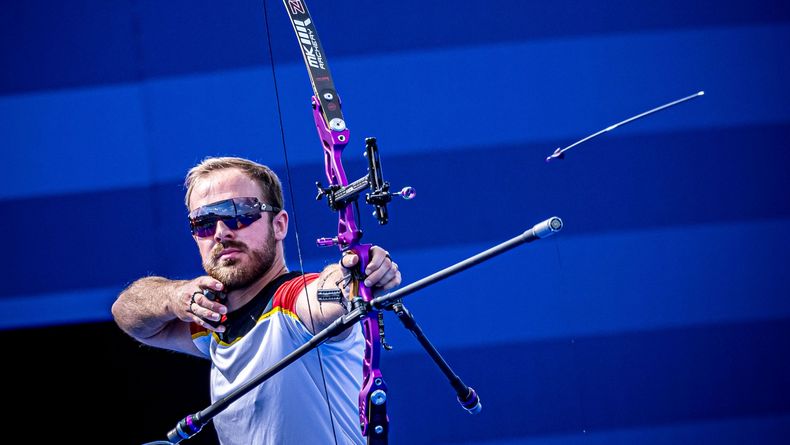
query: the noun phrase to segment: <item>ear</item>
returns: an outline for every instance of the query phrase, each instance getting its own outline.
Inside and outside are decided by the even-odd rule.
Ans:
[[[282,209],[278,214],[274,215],[272,222],[272,226],[274,233],[275,239],[278,241],[282,241],[286,236],[288,232],[288,221],[289,217],[286,211]]]

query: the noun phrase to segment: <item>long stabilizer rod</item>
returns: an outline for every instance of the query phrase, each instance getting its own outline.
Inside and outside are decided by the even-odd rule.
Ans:
[[[559,217],[552,217],[542,222],[537,224],[527,231],[500,244],[460,262],[426,277],[395,291],[373,299],[370,304],[374,309],[379,310],[388,308],[402,298],[428,286],[465,270],[522,244],[549,237],[562,229],[563,223]]]

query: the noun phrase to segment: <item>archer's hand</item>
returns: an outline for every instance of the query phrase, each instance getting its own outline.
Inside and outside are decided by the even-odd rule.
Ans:
[[[392,261],[387,251],[377,246],[372,246],[370,250],[370,259],[364,272],[365,276],[364,284],[370,288],[375,288],[379,290],[387,290],[398,286],[401,282],[401,275],[396,262]],[[347,269],[353,268],[358,263],[359,259],[357,255],[352,252],[348,252],[341,260],[341,266]]]
[[[211,300],[202,294],[204,289],[208,289],[214,292],[220,292],[223,288],[222,283],[215,279],[208,276],[201,276],[185,283],[178,287],[173,297],[174,300],[171,308],[176,317],[185,322],[194,322],[212,331],[223,332],[225,328],[221,325],[214,327],[206,321],[218,322],[224,314],[227,314],[227,307],[219,302]]]

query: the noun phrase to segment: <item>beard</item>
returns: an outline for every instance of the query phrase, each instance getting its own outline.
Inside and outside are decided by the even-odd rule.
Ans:
[[[203,262],[204,269],[208,275],[223,283],[224,291],[228,292],[247,287],[261,277],[270,270],[274,263],[276,251],[276,242],[273,237],[268,237],[263,245],[258,249],[251,249],[245,244],[239,241],[229,240],[215,245],[210,254]],[[248,255],[237,258],[230,258],[220,259],[220,252],[227,248],[234,248]],[[248,261],[243,261],[246,257]]]

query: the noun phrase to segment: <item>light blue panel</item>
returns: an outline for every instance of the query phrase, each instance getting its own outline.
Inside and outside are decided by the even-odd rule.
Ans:
[[[376,135],[388,151],[419,151],[505,143],[547,141],[568,144],[627,117],[703,89],[707,96],[617,130],[619,134],[786,121],[790,118],[790,92],[785,83],[790,74],[790,60],[785,55],[790,33],[788,25],[595,36],[461,48],[333,61],[333,70],[339,90],[343,96],[348,124],[359,135]],[[548,155],[555,147],[547,143]]]
[[[273,166],[284,165],[280,129],[272,80],[271,70],[267,68],[240,70],[151,80],[146,82],[143,91],[151,122],[151,147],[155,168],[154,177],[156,181],[162,182],[182,179],[186,171],[206,156],[232,155],[252,158]]]
[[[352,135],[349,156],[360,156],[365,136],[378,136],[383,156],[433,150],[505,143],[546,141],[549,154],[557,141],[568,143],[626,117],[705,88],[706,96],[655,117],[618,130],[619,134],[790,121],[790,89],[781,87],[790,75],[790,61],[782,55],[784,42],[790,41],[789,26],[766,26],[588,37],[439,50],[330,60]],[[106,87],[0,98],[0,143],[3,147],[1,162],[21,166],[2,178],[0,197],[16,197],[130,186],[181,179],[186,169],[204,156],[231,154],[251,157],[274,166],[282,165],[283,157],[270,70],[266,67],[146,81],[142,94],[135,86]],[[277,65],[278,81],[290,161],[295,164],[320,161],[320,150],[311,118],[309,83],[302,64]],[[148,155],[155,170],[152,178],[148,173]]]
[[[91,89],[79,89],[36,94],[0,97],[0,164],[5,168],[0,178],[0,199],[67,193],[143,185],[151,182],[148,154],[145,148],[147,131],[142,113],[139,88],[133,85],[118,85]]]
[[[406,303],[438,347],[459,347],[670,327],[781,318],[790,316],[790,278],[786,273],[786,265],[790,263],[790,221],[767,221],[728,225],[712,225],[619,234],[567,237],[562,234],[526,245],[408,297]],[[17,315],[2,320],[1,328],[49,322],[56,323],[109,319],[109,304],[120,289],[88,289],[71,293],[0,299],[0,313]],[[400,266],[407,284],[491,246],[467,245],[462,247],[412,251],[390,250]],[[388,312],[388,337],[400,352],[410,352],[420,347]],[[327,251],[327,260],[306,262],[305,269],[318,271],[334,259],[335,252]],[[298,258],[291,258],[288,265],[294,270],[299,269]],[[472,321],[475,329],[467,328]]]
[[[728,445],[754,444],[769,445],[787,444],[787,438],[790,433],[790,416],[776,416],[774,417],[742,418],[672,425],[656,426],[634,429],[601,431],[603,432],[586,431],[573,435],[566,435],[520,438],[507,440],[445,443],[436,445],[632,445],[636,444],[647,445],[705,444]]]
[[[766,221],[728,225],[711,225],[570,237],[563,234],[523,246],[409,297],[405,301],[430,338],[441,348],[547,339],[714,323],[774,319],[790,316],[790,276],[786,273],[790,258],[790,221]],[[409,283],[450,265],[448,261],[459,261],[491,246],[469,245],[463,247],[404,252],[390,249],[404,276],[404,283]],[[390,314],[387,337],[401,351],[417,350],[419,346]]]
[[[782,41],[790,41],[789,26],[752,27],[628,34],[516,43],[329,60],[353,138],[348,150],[362,151],[364,136],[378,136],[383,156],[441,149],[446,150],[503,143],[557,141],[569,143],[623,119],[703,89],[707,95],[647,120],[617,130],[619,134],[783,122],[790,120],[790,90],[782,87],[790,72]],[[302,65],[276,65],[291,162],[314,162],[316,138],[306,101],[310,94]],[[547,142],[547,155],[556,148]]]
[[[352,137],[348,156],[357,156],[363,151],[364,137],[378,136],[383,156],[505,143],[561,140],[568,143],[632,115],[704,89],[707,96],[617,131],[622,134],[790,121],[790,90],[779,87],[790,74],[790,64],[783,55],[783,41],[790,41],[790,27],[754,27],[631,34],[553,40],[347,58],[329,59]],[[270,92],[261,86],[270,82],[270,71],[255,68],[246,75],[234,72],[231,82],[212,78],[226,73],[192,77],[188,83],[176,81],[158,82],[151,95],[169,99],[154,101],[155,126],[171,134],[163,139],[175,146],[210,146],[199,153],[230,153],[268,141],[275,150],[250,150],[249,154],[257,159],[280,156],[279,134]],[[277,79],[291,163],[315,162],[319,147],[309,107],[310,88],[303,64],[277,64]],[[217,120],[218,111],[199,111],[201,107],[216,107],[232,117]],[[181,170],[157,175],[164,180],[181,175]],[[222,121],[230,125],[227,134],[220,134]],[[254,131],[234,122],[253,122]],[[173,116],[192,116],[172,123]],[[547,155],[555,148],[547,144]],[[178,167],[187,167],[181,159]]]

